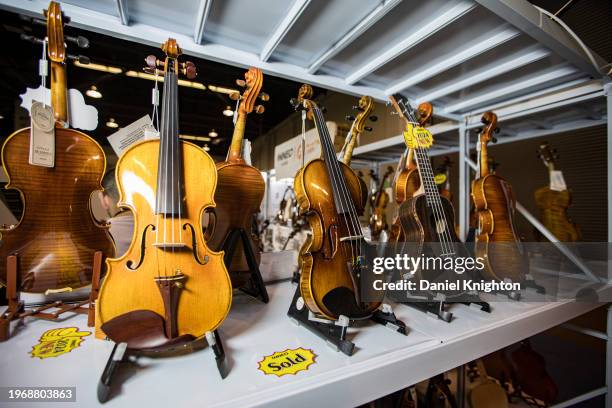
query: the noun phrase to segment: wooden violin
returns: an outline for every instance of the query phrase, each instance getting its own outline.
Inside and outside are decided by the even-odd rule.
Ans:
[[[390,199],[385,187],[387,181],[389,177],[394,171],[392,167],[388,167],[381,180],[375,193],[370,196],[370,205],[372,209],[372,213],[369,222],[372,240],[378,240],[382,232],[388,229],[388,225],[386,219],[386,208]]]
[[[580,240],[580,233],[577,224],[573,223],[567,214],[567,210],[571,204],[571,192],[565,186],[563,181],[561,185],[553,185],[553,178],[556,172],[559,174],[555,167],[555,161],[558,157],[556,151],[551,149],[546,141],[539,147],[538,156],[548,169],[550,181],[549,186],[542,187],[536,190],[534,194],[536,204],[540,212],[540,219],[546,228],[561,241],[572,242]],[[555,188],[554,191],[551,186]]]
[[[260,171],[256,168],[246,163],[243,157],[243,144],[247,115],[252,112],[263,113],[265,109],[263,105],[255,105],[258,98],[264,101],[270,100],[268,95],[261,92],[263,81],[263,74],[259,68],[251,68],[244,73],[245,80],[238,80],[237,84],[245,88],[242,96],[238,93],[232,94],[233,99],[240,100],[230,148],[226,160],[216,164],[218,179],[215,195],[216,208],[210,214],[210,221],[206,229],[206,238],[212,250],[221,250],[232,231],[237,230],[244,230],[248,235],[250,244],[257,263],[260,263],[260,244],[258,234],[252,229],[253,221],[260,209],[265,190],[265,183]],[[250,274],[249,268],[243,246],[237,245],[230,264],[227,265],[235,287],[242,286]]]
[[[300,290],[302,298],[310,311],[324,318],[335,320],[341,315],[354,319],[369,317],[380,305],[380,301],[372,302],[362,302],[360,287],[367,276],[366,271],[369,260],[366,256],[369,244],[364,239],[358,216],[363,213],[367,198],[367,192],[363,188],[358,177],[349,166],[338,160],[326,123],[320,108],[311,100],[312,88],[308,85],[303,85],[300,89],[298,98],[292,101],[297,110],[303,106],[314,121],[321,143],[321,158],[310,161],[295,175],[294,186],[301,214],[305,216],[312,230],[312,236],[303,250],[300,265]]]
[[[50,163],[46,166],[29,164],[32,128],[21,129],[9,136],[2,146],[2,162],[9,180],[5,188],[18,190],[24,203],[24,210],[19,222],[14,228],[1,230],[0,261],[0,284],[6,284],[6,271],[7,255],[17,255],[19,290],[24,292],[43,293],[67,291],[89,285],[92,279],[94,253],[101,250],[105,256],[114,256],[114,244],[106,226],[95,222],[90,207],[90,200],[95,191],[102,190],[101,181],[105,172],[106,158],[103,150],[95,140],[80,131],[68,128],[66,74],[66,53],[63,32],[63,15],[59,4],[52,0],[46,13],[48,46],[47,53],[50,60],[51,96],[51,107],[39,102],[33,104],[32,119],[37,126],[52,135],[53,140],[46,156]]]
[[[412,197],[416,191],[418,191],[421,185],[421,181],[414,155],[415,153],[414,149],[407,147],[399,163],[395,177],[394,184],[394,199],[398,206],[408,199]],[[433,106],[429,103],[425,102],[418,105],[418,122],[420,126],[425,126],[430,120],[433,114]],[[403,242],[405,238],[398,215],[394,220],[391,228],[389,242]],[[389,99],[396,112],[401,112],[404,110],[398,104],[397,100],[394,96],[390,96]],[[406,121],[406,118],[402,113],[401,117]],[[409,122],[405,124],[409,127]]]
[[[481,121],[485,125],[479,136],[480,152],[478,159],[478,171],[477,178],[473,181],[471,194],[478,219],[478,226],[475,239],[476,243],[475,248],[476,256],[484,258],[485,267],[481,272],[490,279],[504,280],[509,279],[515,282],[520,282],[524,280],[528,270],[528,260],[514,225],[515,201],[511,185],[499,175],[490,173],[488,165],[488,158],[487,145],[489,141],[495,141],[493,135],[497,128],[497,116],[491,111],[484,113]]]
[[[189,78],[195,77],[195,68],[192,62],[179,63],[180,48],[174,39],[170,39],[161,46],[167,56],[163,62],[150,55],[146,60],[150,69],[162,67],[164,75],[162,110],[159,139],[146,140],[133,145],[120,157],[116,169],[116,181],[120,195],[119,206],[129,208],[134,214],[134,235],[128,251],[120,258],[107,260],[108,272],[100,290],[97,311],[102,331],[115,342],[127,342],[129,348],[141,350],[158,349],[187,342],[213,331],[222,323],[229,311],[232,299],[232,286],[223,259],[223,254],[210,249],[205,240],[201,228],[204,209],[213,206],[217,175],[214,161],[204,150],[191,143],[179,140],[178,75],[183,72]]]

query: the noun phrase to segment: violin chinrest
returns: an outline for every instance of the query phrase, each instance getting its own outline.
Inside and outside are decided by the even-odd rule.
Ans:
[[[179,347],[195,340],[195,336],[185,335],[170,339],[166,336],[164,328],[165,324],[164,318],[159,314],[149,310],[135,310],[116,317],[104,323],[101,327],[102,331],[112,340],[117,343],[127,343],[129,350],[148,351],[167,350],[174,347]]]

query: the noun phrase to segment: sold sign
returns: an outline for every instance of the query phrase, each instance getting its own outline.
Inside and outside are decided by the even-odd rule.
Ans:
[[[296,374],[301,371],[309,369],[307,368],[314,363],[317,356],[309,349],[300,348],[294,349],[287,349],[283,351],[273,353],[272,355],[266,356],[258,363],[259,365],[258,369],[267,375],[271,373],[280,377],[287,374]]]

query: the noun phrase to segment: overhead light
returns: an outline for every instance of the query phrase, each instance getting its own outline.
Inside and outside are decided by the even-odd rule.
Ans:
[[[228,94],[228,95],[237,93],[239,91],[235,89],[232,89],[219,86],[212,85],[208,85],[208,89],[214,92]]]
[[[222,112],[224,116],[230,117],[234,115],[234,111],[232,110],[230,106],[226,106],[226,107]]]
[[[207,142],[211,141],[211,138],[206,136],[201,136],[189,135],[179,134],[179,138],[186,140],[191,140]]]
[[[0,120],[4,119],[4,116],[2,115],[0,115]]]
[[[205,151],[210,151],[210,148],[206,143],[203,148]]]
[[[115,74],[120,74],[124,71],[121,68],[117,67],[103,65],[94,63],[84,64],[78,61],[74,61],[74,65],[81,68],[89,69],[104,72]]]
[[[92,85],[89,89],[85,92],[87,96],[97,99],[102,98],[102,95],[97,88],[97,87]]]
[[[218,136],[218,133],[214,130],[216,129],[212,129],[209,133],[208,135],[213,138]]]
[[[153,80],[153,81],[157,79],[158,81],[163,82],[164,78],[162,75],[156,76],[152,74],[130,70],[125,73],[126,76],[144,79]],[[189,87],[196,89],[205,90],[206,86],[199,82],[190,81],[181,79],[179,79],[178,84],[182,86]]]
[[[108,118],[110,119],[106,122],[106,126],[110,128],[118,128],[119,126],[119,125],[115,120],[114,118]]]

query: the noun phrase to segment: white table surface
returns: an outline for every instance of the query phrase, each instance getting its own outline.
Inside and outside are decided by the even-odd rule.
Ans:
[[[394,313],[408,325],[408,335],[404,336],[380,325],[369,323],[358,329],[350,329],[348,338],[356,344],[355,354],[350,357],[334,350],[321,339],[306,329],[293,324],[286,314],[295,289],[289,282],[268,286],[270,301],[267,306],[242,295],[236,297],[230,314],[220,329],[231,370],[226,380],[220,379],[210,347],[188,355],[164,358],[139,358],[137,368],[122,371],[123,383],[114,397],[105,404],[108,408],[117,407],[234,407],[258,406],[275,407],[352,407],[380,397],[480,357],[592,310],[600,304],[570,302],[539,303],[519,302],[491,302],[492,312],[487,314],[474,307],[459,305],[450,306],[455,319],[449,324],[404,305],[394,305]],[[96,386],[113,344],[90,336],[76,350],[54,358],[41,359],[31,357],[30,352],[42,333],[52,328],[77,326],[81,330],[88,330],[85,315],[75,315],[60,323],[28,319],[24,328],[8,341],[0,344],[0,386],[77,386],[77,403],[54,403],[52,407],[97,406]],[[308,370],[285,376],[266,375],[258,370],[258,362],[265,356],[285,349],[299,347],[312,349],[317,356],[316,361]],[[15,407],[25,407],[24,403],[14,403]]]

